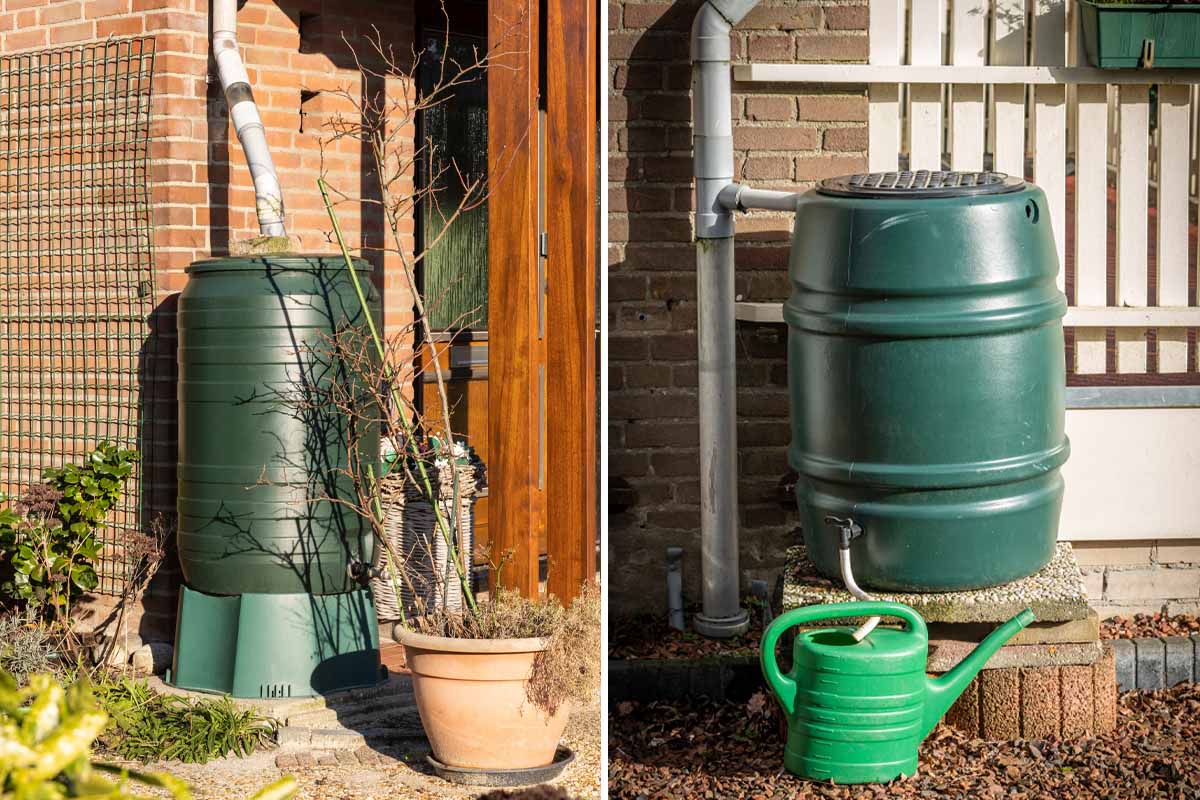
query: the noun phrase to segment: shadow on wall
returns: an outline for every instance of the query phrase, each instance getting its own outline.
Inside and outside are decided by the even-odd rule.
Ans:
[[[692,239],[690,26],[700,2],[677,3],[656,19],[639,21],[650,7],[628,4],[610,32],[612,84],[617,94],[609,110],[617,135],[610,154],[610,181],[625,188],[610,192],[610,236],[618,255],[610,264],[610,446],[609,450],[610,556],[621,567],[613,573],[612,605],[617,611],[660,610],[665,606],[665,547],[677,544],[685,549],[685,596],[698,601],[700,571],[695,246]],[[782,326],[738,325],[739,497],[743,572],[771,579],[782,566],[784,548],[792,542],[795,514],[779,501],[779,484],[786,471],[787,422],[786,339]],[[737,244],[737,293],[744,298],[780,300],[788,291],[786,268],[790,236],[776,221],[768,228],[742,219]],[[735,33],[734,56],[742,51]]]

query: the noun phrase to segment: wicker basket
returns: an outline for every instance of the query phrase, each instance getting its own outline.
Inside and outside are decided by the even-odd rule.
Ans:
[[[432,505],[403,476],[403,470],[395,470],[392,477],[384,480],[382,488],[383,532],[392,550],[404,561],[393,582],[389,550],[381,545],[375,548],[374,565],[382,570],[382,576],[371,581],[378,619],[382,621],[399,620],[403,617],[438,608],[460,609],[463,603],[462,587],[456,575],[446,585],[445,576],[448,569],[453,576],[455,568],[449,558],[449,550],[442,532],[437,525]],[[459,499],[462,551],[469,556],[473,551],[473,513],[478,485],[478,465],[472,461],[456,464],[459,477]],[[452,526],[454,489],[448,462],[440,459],[429,475],[439,487],[439,507],[444,520]]]

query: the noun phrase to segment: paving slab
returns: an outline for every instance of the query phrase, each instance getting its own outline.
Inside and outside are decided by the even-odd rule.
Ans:
[[[902,603],[916,609],[927,622],[968,623],[985,622],[1000,623],[1030,607],[1040,622],[1062,622],[1087,619],[1089,612],[1087,596],[1081,571],[1069,542],[1060,542],[1050,563],[1033,575],[1001,586],[984,589],[953,592],[914,593],[871,592],[877,599]],[[787,609],[821,603],[850,602],[855,600],[840,583],[820,575],[808,557],[803,544],[789,548],[783,590],[783,608]]]
[[[1087,616],[1082,619],[1053,622],[1035,621],[1009,640],[1009,645],[1026,645],[1080,643],[1093,643],[1099,640],[1100,627],[1099,616],[1094,609],[1089,609]],[[936,622],[928,624],[930,640],[952,640],[979,642],[998,626],[993,623],[957,623]]]
[[[1018,645],[1001,647],[984,665],[983,670],[1045,667],[1075,665],[1088,666],[1099,661],[1103,655],[1103,645],[1098,641],[1088,643],[1068,643],[1053,645]],[[953,640],[931,640],[927,671],[933,673],[943,673],[952,669],[976,648],[976,643]]]

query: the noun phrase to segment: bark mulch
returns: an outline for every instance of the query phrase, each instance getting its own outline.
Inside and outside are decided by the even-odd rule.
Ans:
[[[623,616],[610,621],[608,652],[611,658],[626,659],[682,659],[689,660],[721,655],[756,655],[763,631],[761,608],[750,608],[750,627],[745,634],[725,640],[708,639],[690,630],[690,620],[697,609],[689,609],[686,613],[689,630],[681,632],[670,627],[665,614],[646,614]]]
[[[1119,639],[1152,638],[1172,636],[1187,636],[1200,634],[1200,617],[1193,614],[1184,614],[1168,615],[1164,613],[1146,614],[1135,614],[1132,618],[1117,616],[1102,622],[1100,635],[1101,639]]]
[[[1120,698],[1117,730],[1102,737],[1061,740],[990,742],[970,737],[945,725],[939,726],[921,747],[919,770],[915,776],[886,785],[842,786],[804,781],[782,770],[783,745],[777,704],[758,694],[748,704],[660,703],[640,704],[622,703],[610,714],[609,785],[611,798],[949,798],[995,798],[1046,800],[1153,798],[1167,800],[1200,798],[1200,686],[1186,683],[1165,691],[1124,693]]]

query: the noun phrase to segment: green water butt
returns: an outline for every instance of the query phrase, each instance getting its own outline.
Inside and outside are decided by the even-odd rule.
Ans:
[[[1064,431],[1065,364],[1061,321],[1067,301],[1056,285],[1058,264],[1045,195],[1036,186],[993,173],[972,174],[966,191],[955,190],[966,180],[960,172],[891,174],[829,180],[799,201],[790,264],[792,293],[783,310],[787,324],[792,437],[788,460],[800,476],[796,488],[806,546],[823,574],[838,576],[838,531],[825,517],[853,518],[865,532],[851,544],[854,575],[864,586],[901,591],[941,591],[992,586],[1028,575],[1045,565],[1053,555],[1063,491],[1060,469],[1070,450]],[[913,185],[884,192],[878,184],[889,180]]]

